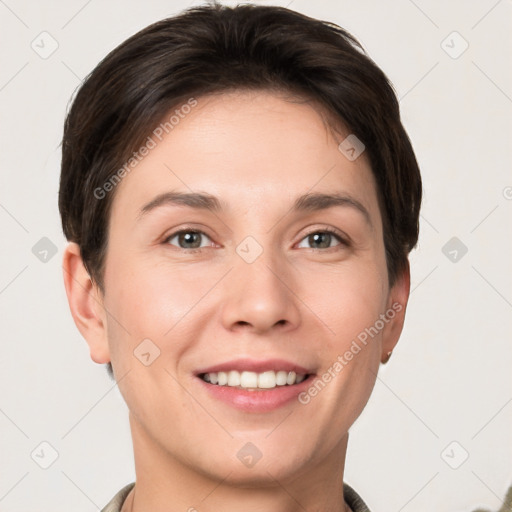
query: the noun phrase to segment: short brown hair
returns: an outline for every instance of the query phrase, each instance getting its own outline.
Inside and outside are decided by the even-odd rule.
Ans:
[[[409,139],[400,119],[398,100],[388,79],[353,36],[335,24],[311,18],[286,8],[271,6],[241,5],[234,7],[210,4],[191,8],[178,15],[155,23],[135,34],[109,53],[86,78],[77,93],[66,118],[62,143],[62,162],[59,196],[59,207],[65,237],[79,245],[83,262],[91,277],[103,292],[104,264],[108,241],[108,218],[116,187],[99,199],[94,192],[114,176],[153,129],[172,108],[192,97],[238,89],[257,89],[289,92],[318,103],[363,143],[376,183],[383,224],[389,284],[408,266],[408,254],[417,243],[422,186],[418,165]]]

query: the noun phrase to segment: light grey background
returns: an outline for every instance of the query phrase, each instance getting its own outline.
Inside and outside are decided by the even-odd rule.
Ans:
[[[512,479],[512,421],[511,344],[512,273],[511,268],[512,162],[512,1],[450,1],[402,0],[384,1],[286,0],[274,3],[338,24],[352,32],[392,81],[400,98],[403,120],[413,142],[421,167],[425,190],[419,247],[412,253],[412,290],[404,334],[387,366],[382,367],[371,400],[351,431],[345,477],[374,511],[385,512],[469,512],[479,504],[497,510]],[[0,222],[2,238],[0,289],[1,332],[0,383],[0,511],[92,511],[101,509],[120,488],[135,478],[126,404],[103,366],[94,364],[69,312],[62,279],[61,256],[66,243],[61,231],[57,203],[62,127],[67,105],[75,89],[103,56],[129,36],[149,24],[192,5],[189,1],[52,1],[0,0],[0,86],[1,152]],[[56,246],[55,256],[37,243],[45,236]],[[53,449],[59,457],[47,470],[39,466],[50,463]],[[53,38],[59,46],[52,55],[43,54],[52,50]],[[454,236],[459,240],[443,249]],[[461,243],[469,250],[462,256]]]

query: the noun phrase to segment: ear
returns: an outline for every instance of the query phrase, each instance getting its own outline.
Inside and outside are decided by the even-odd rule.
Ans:
[[[385,363],[389,358],[399,339],[404,325],[406,309],[410,292],[410,271],[409,262],[407,261],[406,267],[397,277],[394,284],[390,290],[385,315],[389,319],[383,331],[382,342],[381,362]]]
[[[63,264],[63,276],[68,302],[72,316],[77,327],[89,346],[91,359],[97,363],[110,363],[110,354],[108,344],[106,316],[103,301],[103,296],[97,285],[93,282],[83,263],[79,246],[72,242],[64,249]]]

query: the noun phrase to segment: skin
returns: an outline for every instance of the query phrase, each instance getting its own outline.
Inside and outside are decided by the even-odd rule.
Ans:
[[[348,133],[335,137],[326,127],[317,104],[288,101],[274,92],[237,92],[198,98],[198,105],[118,184],[109,223],[109,241],[102,294],[84,269],[77,244],[69,243],[63,261],[66,290],[73,319],[89,345],[91,358],[98,363],[112,362],[119,388],[128,406],[135,455],[136,483],[122,510],[184,511],[192,507],[202,512],[239,510],[281,512],[346,510],[342,489],[345,456],[350,428],[364,408],[373,389],[380,362],[392,351],[401,334],[409,291],[409,270],[389,288],[381,220],[375,183],[365,154],[350,162],[337,147]],[[194,371],[240,357],[256,359],[283,358],[313,369],[321,376],[365,329],[396,303],[403,307],[307,405],[295,401],[267,413],[244,413],[206,394]],[[181,206],[162,206],[137,219],[141,207],[163,191],[205,192],[220,197],[228,209],[220,213]],[[357,209],[344,206],[316,212],[289,213],[294,199],[305,192],[348,193],[368,210],[371,226]],[[160,356],[149,366],[142,365],[132,352],[147,337],[160,348]],[[263,253],[250,265],[236,253],[236,247],[249,235],[261,245]],[[255,444],[263,456],[251,469],[242,464],[235,454],[248,442]],[[307,236],[330,226],[350,239],[348,246],[333,236],[323,247]],[[205,233],[198,239],[202,252],[194,252],[173,233],[186,228]]]

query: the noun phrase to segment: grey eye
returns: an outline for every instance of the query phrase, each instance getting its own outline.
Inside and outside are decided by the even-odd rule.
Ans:
[[[170,242],[176,238],[179,247],[183,249],[194,249],[207,246],[208,245],[201,245],[201,241],[202,237],[206,237],[209,241],[209,238],[203,233],[199,231],[185,230],[172,234],[165,240],[172,245],[177,245]]]

